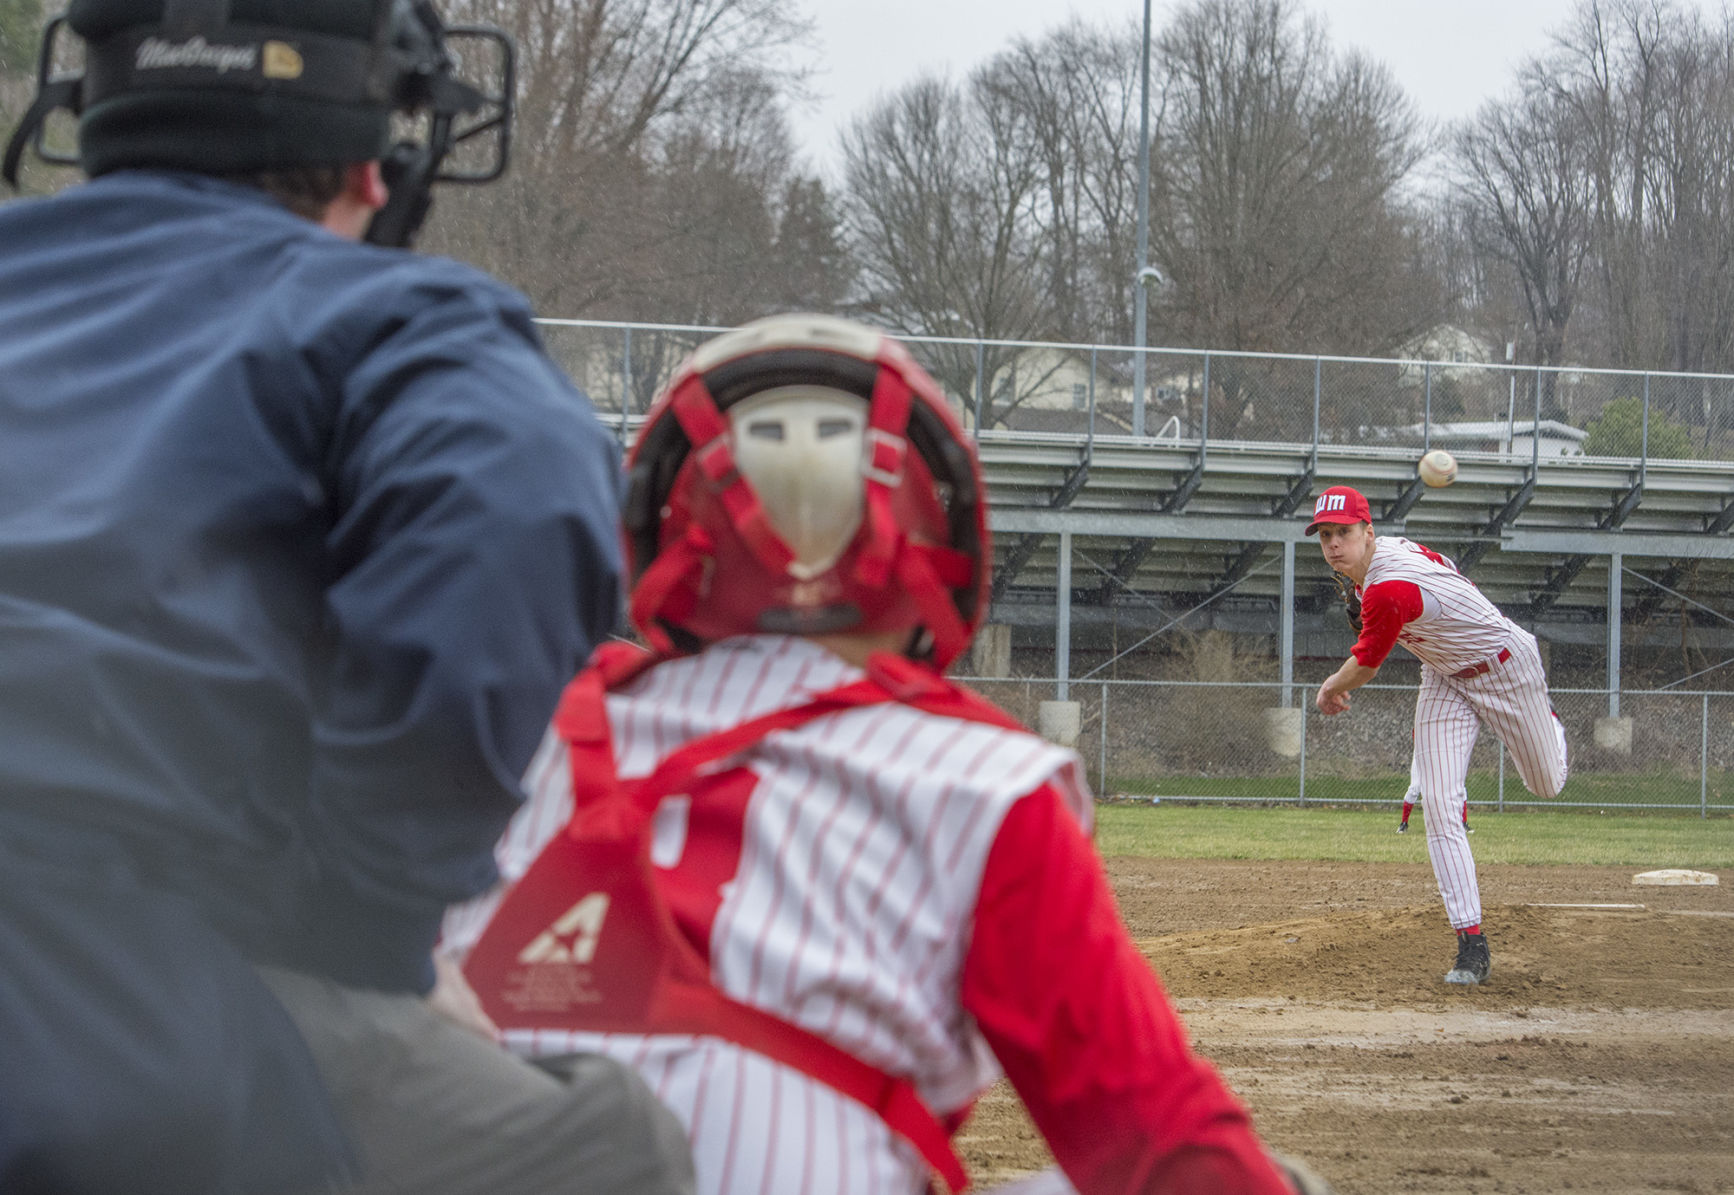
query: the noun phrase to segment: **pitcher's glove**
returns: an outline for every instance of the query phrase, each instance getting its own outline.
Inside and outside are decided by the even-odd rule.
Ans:
[[[1297,1195],[1335,1195],[1334,1188],[1305,1164],[1297,1159],[1274,1151],[1269,1151],[1272,1159],[1292,1185]]]
[[[1333,572],[1333,577],[1345,603],[1346,616],[1351,627],[1358,633],[1362,630],[1361,605],[1361,598],[1352,579],[1339,572]]]

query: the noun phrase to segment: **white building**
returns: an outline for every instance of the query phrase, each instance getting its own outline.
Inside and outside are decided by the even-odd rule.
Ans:
[[[1553,420],[1516,419],[1475,421],[1437,422],[1428,425],[1416,424],[1400,430],[1404,436],[1418,440],[1424,436],[1429,446],[1453,452],[1484,452],[1527,457],[1537,454],[1537,442],[1539,438],[1539,457],[1565,457],[1581,455],[1587,431]]]

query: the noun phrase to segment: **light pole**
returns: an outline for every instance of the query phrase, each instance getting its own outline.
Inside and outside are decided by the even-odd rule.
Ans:
[[[1147,328],[1147,293],[1151,272],[1148,261],[1149,221],[1149,68],[1151,25],[1151,0],[1144,0],[1140,94],[1141,110],[1138,161],[1139,184],[1136,251],[1138,270],[1135,280],[1134,342],[1135,346],[1132,435],[1142,437],[1145,431],[1146,346]]]
[[[1515,350],[1515,341],[1507,341],[1505,357],[1508,367],[1509,396],[1508,401],[1508,421],[1506,455],[1515,455],[1515,433],[1514,429],[1515,409],[1515,371],[1513,366]]]

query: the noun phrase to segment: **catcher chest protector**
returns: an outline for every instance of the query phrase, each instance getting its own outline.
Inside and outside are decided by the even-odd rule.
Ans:
[[[705,801],[713,764],[748,751],[768,734],[863,705],[898,701],[935,714],[1004,726],[1018,725],[999,711],[950,685],[926,667],[886,654],[870,658],[866,678],[819,695],[805,703],[684,744],[641,780],[617,777],[604,696],[660,661],[659,657],[619,644],[605,646],[565,691],[554,724],[570,747],[574,814],[504,899],[465,964],[465,973],[489,1016],[504,1030],[701,1035],[725,1039],[806,1074],[875,1111],[893,1131],[910,1141],[953,1192],[965,1187],[967,1179],[944,1126],[905,1079],[887,1075],[804,1029],[728,997],[712,983],[708,963],[682,934],[656,886],[649,855],[653,815],[664,796],[687,793],[695,806]]]

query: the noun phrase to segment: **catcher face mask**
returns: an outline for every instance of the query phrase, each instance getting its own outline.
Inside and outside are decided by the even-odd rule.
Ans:
[[[773,530],[788,546],[795,558],[786,566],[791,575],[808,581],[836,563],[860,526],[865,508],[864,488],[858,482],[865,465],[867,403],[856,396],[818,386],[791,386],[766,391],[738,403],[727,412],[732,431],[736,465],[761,499]]]

